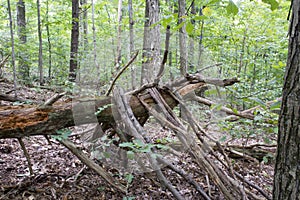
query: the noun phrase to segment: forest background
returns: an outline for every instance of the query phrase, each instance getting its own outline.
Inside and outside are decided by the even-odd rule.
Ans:
[[[225,141],[232,138],[241,139],[259,138],[268,144],[276,143],[277,124],[285,65],[287,57],[287,35],[288,23],[287,18],[290,2],[286,1],[270,1],[266,4],[258,1],[202,1],[186,1],[186,12],[181,23],[178,17],[178,1],[160,1],[159,8],[159,20],[150,27],[159,26],[160,52],[164,51],[164,35],[169,24],[171,35],[169,57],[162,80],[166,82],[181,76],[180,30],[184,27],[187,35],[186,46],[188,55],[186,59],[188,72],[192,73],[198,71],[210,77],[220,78],[237,77],[241,83],[225,88],[209,88],[204,95],[215,100],[216,104],[212,105],[209,111],[199,111],[198,105],[190,104],[190,108],[198,113],[200,121],[218,124],[220,130],[231,134],[221,137],[219,141]],[[1,68],[1,77],[15,80],[15,86],[22,85],[36,86],[37,92],[41,86],[47,85],[78,93],[83,96],[90,95],[103,95],[108,88],[117,71],[128,62],[136,50],[142,50],[144,45],[145,1],[94,1],[90,2],[80,1],[79,15],[78,19],[72,19],[72,2],[58,1],[28,1],[24,2],[20,0],[17,4],[12,4],[8,10],[7,2],[1,1],[0,15],[3,16],[0,25],[1,37],[0,56],[3,61],[9,54],[14,62],[7,62],[5,66]],[[145,60],[141,52],[136,60],[116,83],[128,90],[136,88],[141,85],[143,77],[142,66]],[[262,109],[255,114],[254,120],[242,119],[237,123],[220,120],[225,116],[218,111],[225,105],[236,112],[260,105]],[[76,54],[73,58],[71,30],[74,26],[74,22],[78,24],[78,37]],[[26,17],[23,22],[20,10],[26,6]],[[76,61],[76,70],[72,69],[71,64]],[[263,162],[267,163],[269,158],[265,156]],[[8,19],[10,9],[12,18]],[[76,72],[76,79],[71,75]]]

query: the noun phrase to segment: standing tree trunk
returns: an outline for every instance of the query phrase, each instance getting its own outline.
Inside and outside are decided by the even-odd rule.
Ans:
[[[40,2],[41,1],[37,0],[37,9],[38,25],[38,30],[39,46],[39,53],[38,60],[39,74],[40,78],[39,76],[40,85],[43,85],[44,84],[43,69],[43,60],[42,43],[42,33],[41,26],[40,9]]]
[[[23,0],[19,0],[17,4],[17,16],[18,34],[21,45],[25,46],[26,42],[27,42],[26,31],[26,17],[25,4]],[[22,49],[24,50],[20,52],[18,57],[19,59],[19,66],[18,71],[19,77],[23,80],[21,81],[28,82],[29,80],[29,67],[27,63],[26,62],[27,59],[26,52],[25,48]]]
[[[203,40],[204,24],[204,20],[200,20],[200,31],[199,40],[199,44],[198,49],[199,47],[198,54],[199,52],[198,57],[198,59],[197,66],[201,66],[201,59],[203,50],[202,46]],[[202,8],[200,9],[199,10],[199,14],[200,16],[204,14],[202,12],[203,8]]]
[[[8,9],[9,17],[10,32],[11,36],[11,42],[12,58],[13,73],[14,85],[14,94],[16,98],[17,96],[17,85],[16,74],[15,59],[15,55],[14,36],[13,27],[11,11],[10,0],[7,0]]]
[[[189,48],[188,48],[189,50],[188,59],[190,63],[188,65],[189,67],[188,68],[190,72],[195,72],[196,70],[195,71],[194,55],[195,48],[194,41],[194,37],[192,37],[192,34],[190,38],[189,36]],[[196,14],[195,1],[192,1],[191,6],[191,11],[190,13],[192,16]],[[195,20],[193,19],[191,19],[191,23],[194,27],[195,25]]]
[[[48,76],[49,80],[51,80],[52,62],[52,46],[50,36],[49,19],[49,0],[47,0],[46,3],[46,30],[47,34],[48,48]]]
[[[300,46],[300,0],[292,0],[292,15],[289,33],[289,49],[283,90],[282,105],[279,120],[279,128],[277,152],[275,170],[273,193],[273,199],[278,200],[287,199],[300,200],[300,126]]]
[[[179,38],[180,56],[180,71],[183,76],[187,73],[187,53],[186,42],[187,38],[186,31],[185,18],[184,18],[186,14],[185,13],[186,0],[179,0],[178,3],[178,9],[179,7],[178,16],[178,22],[179,24],[184,23],[182,27],[179,30]]]
[[[72,0],[72,21],[71,40],[70,61],[69,72],[69,80],[73,82],[76,80],[76,77],[78,65],[78,55],[79,37],[79,0]]]
[[[146,0],[145,15],[144,31],[143,46],[143,56],[142,54],[143,60],[141,78],[141,84],[146,84],[144,83],[152,82],[154,79],[154,75],[158,74],[157,73],[160,62],[160,27],[157,23],[157,25],[153,27],[150,27],[155,24],[159,21],[159,1],[157,0]]]
[[[115,61],[115,71],[116,73],[119,69],[121,64],[121,58],[122,42],[122,36],[121,38],[122,30],[122,0],[119,0],[118,5],[118,20],[117,37],[117,45]]]
[[[130,48],[130,55],[132,58],[134,51],[134,32],[133,28],[134,26],[133,13],[133,9],[132,0],[128,0],[129,19],[129,26],[130,34],[129,32]],[[134,66],[131,66],[131,70],[132,88],[133,90],[136,89],[137,84],[136,83],[136,69],[135,71]]]
[[[92,0],[92,26],[93,42],[93,59],[95,67],[96,67],[98,80],[97,85],[98,92],[100,91],[99,89],[101,85],[100,71],[100,67],[97,60],[97,52],[96,45],[97,47],[96,40],[96,36],[95,19],[95,5],[94,0]]]
[[[88,12],[88,7],[87,0],[80,0],[80,2],[82,13],[82,20],[81,18],[82,23],[83,35],[82,33],[83,39],[83,48],[86,53],[88,46],[88,14],[87,10]]]

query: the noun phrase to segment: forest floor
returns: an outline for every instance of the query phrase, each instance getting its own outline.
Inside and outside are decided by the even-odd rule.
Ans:
[[[116,190],[104,181],[104,179],[90,169],[86,167],[66,148],[54,139],[50,138],[51,144],[42,135],[23,139],[27,149],[31,158],[34,175],[30,176],[26,159],[20,146],[17,139],[4,139],[0,140],[0,200],[11,199],[24,199],[28,200],[59,199],[65,200],[78,199],[78,200],[89,199],[173,199],[172,195],[167,189],[161,188],[154,172],[134,173],[133,178],[131,183],[128,182],[122,173],[115,169],[103,166],[109,172],[119,181],[128,187],[128,194],[123,194]],[[254,184],[262,188],[271,196],[273,176],[274,171],[272,162],[267,164],[251,162],[240,159],[234,160],[234,169]],[[203,173],[187,154],[185,157],[180,159],[174,160],[173,164],[190,174],[202,187],[204,191],[208,193],[212,199],[223,199],[215,185],[210,181],[205,173]],[[188,183],[180,176],[167,168],[162,170],[165,175],[186,199],[201,199],[201,197],[193,186]],[[28,88],[20,88],[18,92],[21,98],[44,101],[53,95],[52,91],[40,89]],[[165,134],[166,129],[157,128],[155,122],[149,122],[154,123],[146,126],[147,131],[153,134]],[[86,149],[82,143],[82,139],[78,134],[70,138],[80,149]],[[1,93],[7,93],[11,90],[12,84],[0,83]],[[0,101],[0,105],[7,105],[7,102]]]

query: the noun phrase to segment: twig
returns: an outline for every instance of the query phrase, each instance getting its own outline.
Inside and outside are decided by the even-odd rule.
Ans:
[[[30,157],[30,155],[29,155],[24,143],[21,138],[18,138],[18,141],[21,147],[26,158],[28,163],[28,167],[29,169],[30,175],[33,175],[33,171],[31,162]]]
[[[271,200],[271,197],[264,191],[259,187],[258,186],[253,184],[249,181],[246,179],[241,175],[235,171],[236,172],[234,172],[237,177],[241,180],[243,181],[250,186],[254,188],[266,198],[266,199]]]
[[[162,157],[157,157],[158,161],[162,163],[168,167],[168,168],[177,173],[181,176],[189,183],[195,187],[197,191],[201,194],[204,199],[209,200],[210,200],[210,197],[206,194],[198,183],[190,177],[187,173],[173,165],[173,164],[164,159],[160,158]]]
[[[227,147],[232,148],[240,148],[251,149],[257,147],[263,147],[272,148],[277,147],[277,144],[270,144],[258,143],[254,143],[256,144],[246,145],[248,146],[234,145],[227,145]]]
[[[220,110],[226,112],[228,114],[233,115],[244,118],[253,120],[254,118],[254,116],[252,114],[239,112],[240,111],[235,112],[232,110],[224,106],[223,107],[222,105]],[[200,103],[202,103],[208,106],[211,106],[217,104],[215,103],[214,102],[204,98],[198,96],[194,96],[192,99]]]
[[[2,68],[7,61],[10,56],[11,55],[7,55],[0,63],[0,68]]]
[[[207,69],[214,67],[220,66],[223,64],[221,63],[216,63],[216,64],[208,66],[198,70],[197,71],[196,73],[199,73]]]
[[[58,141],[62,144],[67,148],[77,157],[87,166],[92,169],[102,177],[111,185],[113,186],[120,191],[125,194],[126,192],[126,187],[116,180],[108,173],[103,168],[98,165],[81,151],[77,149],[74,143],[69,140],[66,139]]]
[[[141,86],[141,87],[137,89],[126,93],[125,95],[135,95],[140,93],[145,90],[149,88],[155,87],[157,84],[155,83],[148,83]]]
[[[169,51],[169,47],[170,33],[170,27],[168,24],[166,31],[166,32],[165,49],[163,59],[161,64],[160,67],[159,71],[154,81],[154,82],[158,84],[160,79],[164,74],[165,63],[167,62],[167,59]]]
[[[66,94],[66,92],[62,92],[64,93],[56,94],[49,99],[43,104],[39,107],[44,107],[51,106],[62,97]]]
[[[105,95],[105,96],[109,96],[109,95],[111,92],[115,84],[115,83],[120,76],[130,65],[136,58],[138,55],[139,51],[138,50],[135,54],[130,60],[118,73],[112,82],[110,86]]]
[[[207,181],[208,193],[210,197],[211,195],[211,186],[210,181],[208,175],[205,175],[206,183]]]

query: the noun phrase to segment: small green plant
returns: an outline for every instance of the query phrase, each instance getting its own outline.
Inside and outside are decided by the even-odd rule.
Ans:
[[[165,149],[170,148],[166,146],[161,144],[145,144],[140,140],[134,140],[131,142],[125,142],[118,145],[121,147],[126,147],[130,149],[131,149],[132,152],[141,153],[147,153],[151,152],[151,149],[155,147],[161,149]]]
[[[62,129],[60,130],[56,130],[57,135],[53,135],[51,136],[52,138],[57,140],[60,141],[68,138],[68,137],[72,132],[71,130],[67,129]]]
[[[134,197],[123,197],[123,200],[134,200],[136,198]]]

